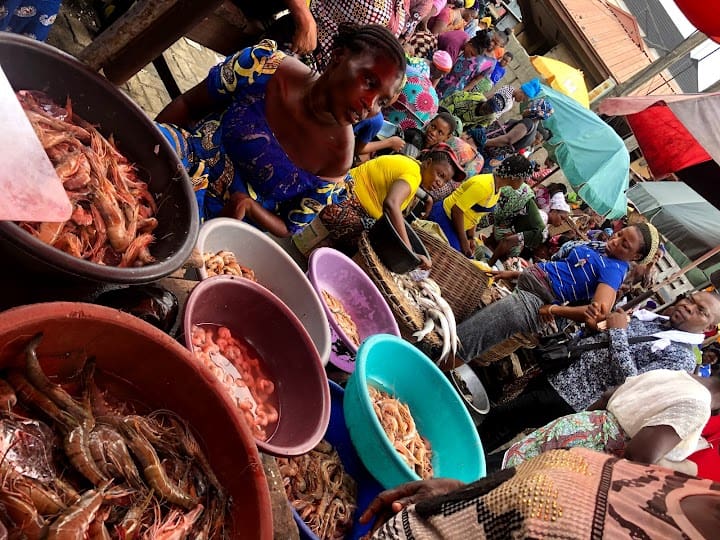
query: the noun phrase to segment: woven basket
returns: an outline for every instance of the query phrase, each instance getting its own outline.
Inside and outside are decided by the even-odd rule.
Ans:
[[[471,360],[478,365],[485,366],[498,361],[508,356],[521,347],[531,348],[537,346],[539,340],[535,335],[523,333],[517,333],[504,341],[499,343],[476,358]]]
[[[485,305],[483,301],[483,293],[488,288],[489,277],[466,257],[448,244],[417,227],[413,228],[426,247],[431,258],[432,264],[430,276],[440,287],[443,298],[448,302],[452,309],[458,324],[471,316],[476,310]]]
[[[412,334],[423,328],[424,324],[424,316],[420,308],[408,299],[396,284],[389,269],[381,262],[369,242],[367,233],[363,233],[358,244],[358,253],[352,258],[367,274],[376,285],[388,303],[398,324],[402,337],[417,346],[431,357],[436,350],[442,347],[442,340],[438,333],[434,331],[427,335],[421,343],[417,343]]]

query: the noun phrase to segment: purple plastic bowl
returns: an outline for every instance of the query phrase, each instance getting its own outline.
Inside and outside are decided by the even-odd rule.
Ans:
[[[194,324],[213,324],[227,327],[234,336],[244,339],[255,349],[266,366],[268,376],[274,380],[279,402],[279,419],[276,431],[265,441],[256,440],[256,444],[263,452],[282,457],[302,455],[315,447],[321,440],[328,426],[330,415],[330,395],[327,377],[316,348],[300,321],[280,299],[259,284],[236,276],[215,276],[200,282],[192,291],[187,301],[184,322],[185,341],[188,349],[192,350],[191,329]]]
[[[356,325],[361,342],[370,336],[377,334],[391,334],[400,338],[399,328],[387,303],[373,282],[357,264],[339,251],[324,247],[313,251],[309,259],[308,278],[317,292],[327,316],[331,328],[355,357],[358,347],[353,343],[337,323],[324,300],[322,293],[323,289],[339,300]],[[347,360],[348,356],[336,356],[331,354],[330,363],[347,372],[353,372],[355,368],[354,361]]]

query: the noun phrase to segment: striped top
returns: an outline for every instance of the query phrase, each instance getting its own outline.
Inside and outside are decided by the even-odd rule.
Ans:
[[[628,262],[612,258],[598,252],[585,245],[579,245],[571,250],[565,259],[538,263],[537,266],[546,273],[554,294],[560,303],[586,303],[592,300],[598,284],[604,283],[616,290],[620,287],[629,268]]]

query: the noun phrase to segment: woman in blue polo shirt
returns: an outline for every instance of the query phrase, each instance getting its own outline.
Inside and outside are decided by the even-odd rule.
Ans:
[[[520,272],[499,272],[496,277],[503,279],[518,279],[516,290],[510,295],[477,312],[457,327],[457,333],[461,343],[460,354],[465,361],[469,361],[518,332],[539,333],[545,322],[549,322],[556,316],[594,325],[596,321],[610,311],[615,301],[616,292],[622,283],[632,261],[644,264],[652,260],[658,247],[659,237],[656,228],[647,222],[637,225],[625,227],[616,233],[605,243],[580,244],[571,249],[564,259],[535,264]]]

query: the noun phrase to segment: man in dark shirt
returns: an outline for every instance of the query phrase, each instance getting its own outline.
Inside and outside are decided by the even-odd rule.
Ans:
[[[536,378],[515,399],[492,408],[480,427],[480,435],[485,451],[494,450],[525,429],[539,427],[561,416],[584,410],[598,399],[608,389],[623,383],[627,377],[657,369],[685,370],[692,373],[697,362],[691,344],[701,342],[705,332],[715,327],[720,321],[720,296],[714,293],[698,292],[690,296],[680,298],[659,317],[653,320],[641,320],[635,317],[628,322],[626,314],[620,310],[607,315],[607,332],[582,338],[576,343],[582,345],[601,342],[609,343],[608,347],[585,351],[569,366],[557,373]],[[628,338],[638,336],[655,336],[658,340],[638,343],[628,343]]]

